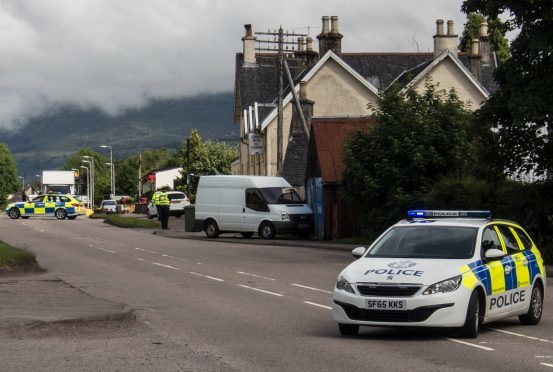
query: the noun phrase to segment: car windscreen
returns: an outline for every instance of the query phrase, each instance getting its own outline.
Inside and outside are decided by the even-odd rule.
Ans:
[[[167,195],[170,200],[178,200],[185,199],[185,194],[183,193],[171,193]]]
[[[289,187],[271,187],[267,188],[261,188],[259,189],[264,199],[267,204],[304,204],[304,202],[297,192],[293,188]]]
[[[477,228],[467,227],[445,226],[419,226],[397,227],[393,228],[386,233],[376,244],[370,251],[367,257],[390,257],[413,258],[459,259],[471,258],[473,254],[478,230]]]

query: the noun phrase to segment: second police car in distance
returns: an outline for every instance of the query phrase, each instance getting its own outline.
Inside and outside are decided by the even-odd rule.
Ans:
[[[408,212],[408,219],[401,221],[388,229],[368,248],[360,247],[353,250],[353,256],[360,258],[340,272],[333,295],[333,316],[342,335],[355,335],[362,326],[456,327],[463,337],[476,338],[481,324],[512,316],[518,316],[522,324],[536,325],[542,316],[546,277],[543,260],[537,248],[528,235],[520,225],[510,221],[490,219],[492,214],[487,211],[430,211],[418,210]]]
[[[5,210],[6,214],[12,219],[23,218],[49,216],[54,216],[58,219],[74,219],[79,215],[85,214],[85,210],[82,204],[72,196],[59,194],[44,194],[36,197],[29,201],[24,201],[8,204]]]

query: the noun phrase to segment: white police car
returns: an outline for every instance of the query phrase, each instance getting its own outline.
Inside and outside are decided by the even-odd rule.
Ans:
[[[360,258],[348,266],[339,275],[333,295],[333,316],[342,335],[355,335],[361,326],[458,327],[462,336],[472,338],[476,337],[481,324],[511,316],[518,316],[523,324],[537,324],[541,319],[546,282],[546,277],[542,258],[536,246],[521,226],[511,221],[490,219],[491,213],[487,211],[430,211],[419,210],[408,212],[408,219],[401,221],[388,229],[368,248],[360,247],[353,250],[353,256]]]

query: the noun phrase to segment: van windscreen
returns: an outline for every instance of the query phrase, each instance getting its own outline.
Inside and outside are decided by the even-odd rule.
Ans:
[[[304,202],[297,192],[293,188],[287,187],[270,187],[268,188],[260,188],[259,190],[267,204],[304,204]]]

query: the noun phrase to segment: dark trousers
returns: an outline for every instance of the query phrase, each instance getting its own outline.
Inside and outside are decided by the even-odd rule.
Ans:
[[[159,208],[159,213],[161,225],[162,229],[168,229],[169,211],[169,205],[160,205]]]
[[[158,221],[161,221],[161,216],[160,207],[161,206],[157,205],[156,204],[157,216]]]

